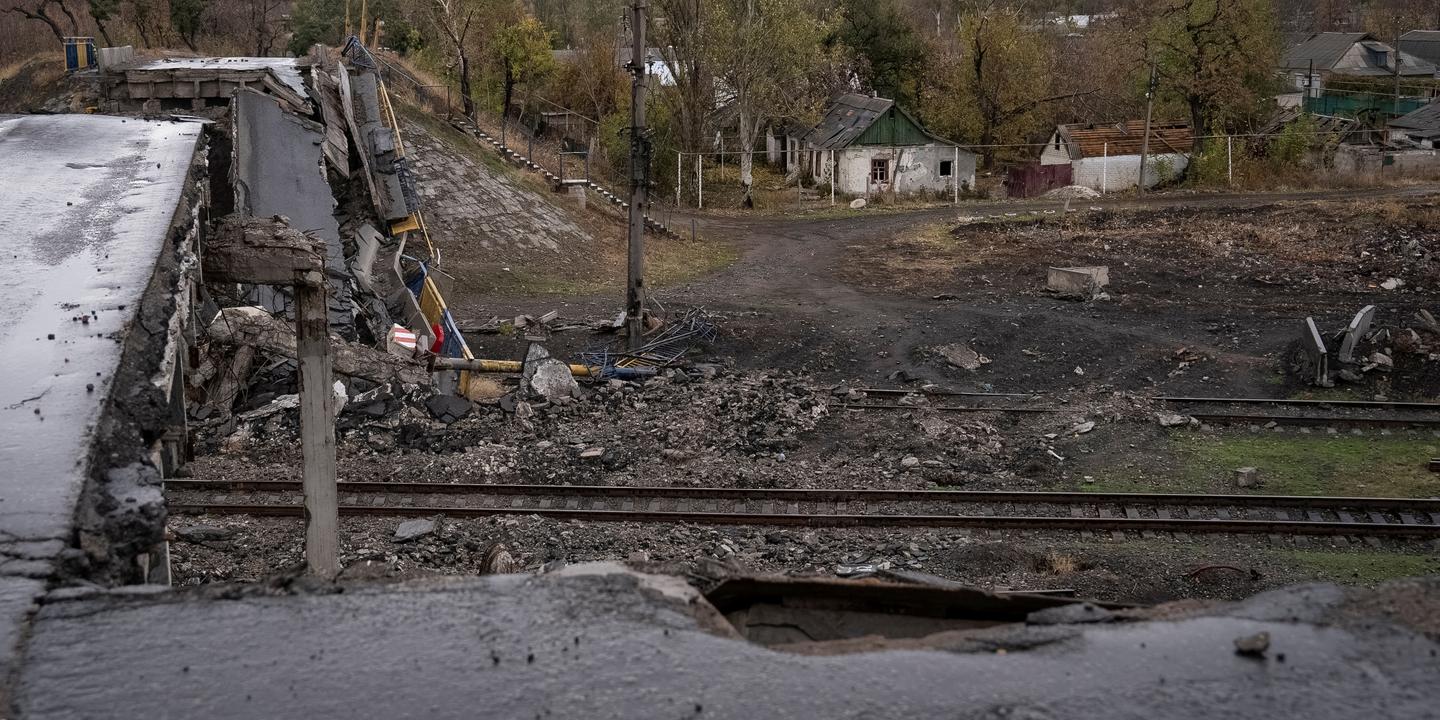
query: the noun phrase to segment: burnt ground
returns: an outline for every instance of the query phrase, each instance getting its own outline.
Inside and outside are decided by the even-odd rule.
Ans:
[[[701,239],[730,246],[740,257],[723,270],[653,292],[668,310],[704,305],[720,326],[720,338],[691,357],[723,368],[716,375],[591,389],[573,403],[545,408],[524,421],[488,405],[447,428],[414,408],[379,420],[341,420],[341,475],[347,479],[822,487],[1068,488],[1230,492],[1235,467],[1260,466],[1264,493],[1440,495],[1440,477],[1424,471],[1425,459],[1440,454],[1440,438],[1428,430],[1236,426],[1160,428],[1149,395],[1435,399],[1440,393],[1440,342],[1423,332],[1418,346],[1408,340],[1415,310],[1440,311],[1440,203],[1417,189],[1277,196],[1164,196],[1065,213],[1054,204],[973,205],[912,213],[854,214],[800,220],[700,218]],[[448,524],[441,537],[402,547],[387,538],[397,521],[347,520],[346,559],[387,575],[432,571],[474,572],[487,544],[504,541],[523,566],[645,553],[658,562],[722,562],[769,571],[830,572],[837,563],[887,562],[980,584],[1035,588],[1065,585],[1115,601],[1187,596],[1232,597],[1311,577],[1370,583],[1384,576],[1434,572],[1433,545],[1361,546],[1238,538],[1177,542],[1160,539],[825,530],[796,538],[752,528],[649,528],[513,519]],[[175,545],[178,581],[252,580],[299,558],[298,523],[176,518],[172,529],[204,522],[235,526],[219,547]],[[1338,330],[1366,303],[1377,306],[1375,326],[1392,332],[1364,349],[1393,355],[1395,368],[1327,389],[1311,388],[1293,365],[1300,321],[1308,314],[1326,331]],[[836,388],[925,386],[959,390],[1037,393],[1035,402],[1064,410],[1043,416],[840,409]],[[290,477],[299,463],[288,418],[280,415],[239,436],[207,438],[211,450],[190,467],[196,477]],[[462,322],[557,310],[568,320],[610,318],[621,303],[618,282],[605,294],[473,295],[451,298]],[[1046,266],[1109,265],[1109,298],[1079,303],[1045,291]],[[502,334],[475,334],[470,339],[478,357],[520,358],[525,342]],[[546,345],[562,357],[608,338],[574,330],[555,334]],[[947,363],[936,348],[962,343],[991,360],[972,372]],[[1241,565],[1243,580],[1190,579],[1185,573],[1207,564]],[[600,463],[578,458],[586,446],[606,449]],[[909,471],[900,462],[909,455],[925,462]],[[973,554],[998,553],[1004,561],[980,561]],[[1405,283],[1393,291],[1380,286],[1392,277]]]

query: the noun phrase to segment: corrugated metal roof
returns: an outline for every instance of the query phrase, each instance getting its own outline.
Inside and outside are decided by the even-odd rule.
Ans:
[[[1071,160],[1093,157],[1140,154],[1143,144],[1145,124],[1143,120],[1133,120],[1128,122],[1105,124],[1082,124],[1062,125],[1057,128],[1061,140],[1069,145]],[[1187,153],[1192,150],[1194,142],[1193,133],[1186,122],[1152,122],[1151,127],[1149,151],[1153,153]]]
[[[1281,68],[1304,70],[1309,68],[1312,60],[1315,70],[1329,70],[1346,54],[1355,43],[1367,40],[1375,40],[1369,34],[1361,32],[1348,33],[1336,32],[1316,33],[1305,41],[1287,51],[1281,61]]]
[[[893,100],[851,93],[839,96],[833,101],[823,118],[807,136],[806,141],[817,149],[835,149],[847,146],[862,134],[878,118],[894,105]]]
[[[1432,102],[1432,103],[1393,120],[1388,123],[1389,127],[1404,129],[1410,129],[1432,131],[1440,131],[1440,102]]]
[[[1415,30],[1402,35],[1400,41],[1400,50],[1432,64],[1440,65],[1440,31],[1428,30]]]

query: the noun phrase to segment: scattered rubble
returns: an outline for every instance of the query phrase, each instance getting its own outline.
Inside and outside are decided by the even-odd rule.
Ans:
[[[396,542],[409,542],[433,534],[437,528],[437,522],[432,519],[413,519],[402,522],[396,529],[393,538]]]
[[[1054,189],[1042,195],[1045,199],[1062,200],[1091,200],[1101,198],[1101,193],[1089,187],[1077,185],[1070,185]]]
[[[979,353],[962,343],[953,343],[934,348],[936,352],[950,365],[972,372],[991,362],[990,358]]]
[[[1102,289],[1109,285],[1109,268],[1105,266],[1094,266],[1092,267],[1051,267],[1047,269],[1047,289],[1060,297],[1084,300],[1104,299],[1108,297]]]

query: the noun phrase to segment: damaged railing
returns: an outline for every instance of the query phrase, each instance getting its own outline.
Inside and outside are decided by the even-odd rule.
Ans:
[[[408,216],[390,222],[390,234],[400,240],[394,267],[399,282],[407,288],[425,324],[424,329],[416,328],[415,334],[430,341],[427,348],[446,358],[469,360],[474,358],[432,274],[441,264],[440,254],[430,238],[417,198],[406,197],[407,205],[413,208]],[[399,122],[380,67],[389,65],[377,60],[356,37],[350,37],[343,52],[358,67],[375,73],[379,108],[383,124],[393,136],[394,155],[403,169],[406,152]],[[470,373],[463,370],[459,375],[457,391],[462,394],[468,393]],[[413,257],[422,249],[412,242],[416,238],[422,241],[424,257]],[[409,259],[414,267],[407,272],[401,263]]]

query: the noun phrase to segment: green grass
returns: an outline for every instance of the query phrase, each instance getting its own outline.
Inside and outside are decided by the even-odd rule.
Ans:
[[[552,267],[536,270],[515,266],[508,272],[497,272],[486,276],[484,291],[502,294],[525,295],[576,296],[623,291],[625,280],[624,255],[600,254],[583,271],[571,269],[561,270]],[[716,241],[662,241],[647,237],[646,265],[647,285],[656,288],[671,287],[722,269],[738,259],[738,251],[729,244]]]
[[[1427,471],[1426,460],[1440,454],[1440,440],[1366,436],[1297,435],[1242,437],[1178,433],[1171,437],[1166,453],[1172,470],[1158,470],[1153,463],[1147,477],[1140,477],[1137,470],[1123,469],[1116,472],[1093,472],[1097,482],[1083,486],[1085,490],[1118,492],[1131,491],[1209,492],[1234,491],[1231,483],[1235,468],[1258,467],[1263,484],[1253,492],[1272,494],[1425,497],[1440,494],[1440,475]]]
[[[1336,552],[1297,550],[1274,551],[1278,561],[1291,563],[1299,571],[1318,579],[1347,584],[1372,585],[1391,579],[1440,573],[1440,557],[1432,555],[1417,555],[1363,552]]]

